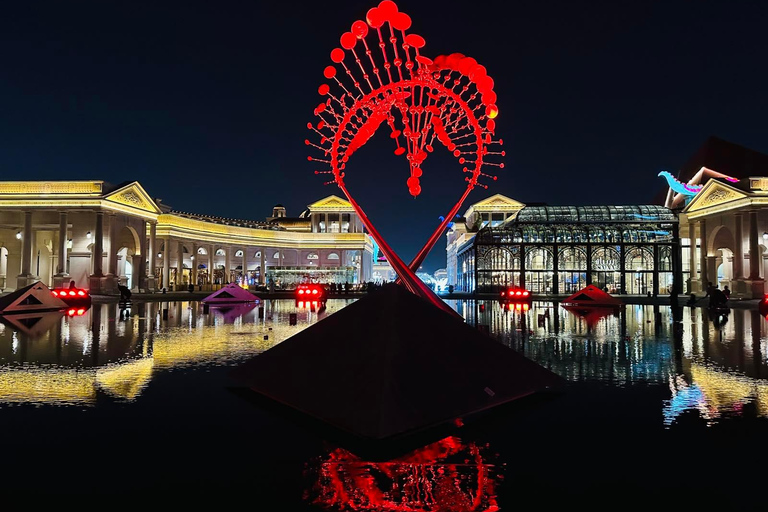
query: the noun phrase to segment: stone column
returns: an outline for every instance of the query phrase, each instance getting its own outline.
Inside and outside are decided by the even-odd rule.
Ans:
[[[163,258],[163,280],[162,285],[166,290],[170,291],[170,237],[165,237],[164,241]]]
[[[96,213],[96,219],[95,238],[93,255],[94,254],[93,276],[98,277],[103,277],[103,255],[104,213],[100,211]]]
[[[178,291],[182,289],[183,283],[183,243],[180,239],[177,243],[177,268],[175,286],[175,290]]]
[[[33,247],[32,242],[32,212],[30,211],[23,212],[24,218],[22,245],[22,258],[21,273],[25,276],[31,276],[31,267]]]
[[[39,279],[31,274],[32,256],[33,250],[32,211],[24,211],[23,216],[22,249],[21,256],[21,272],[17,278],[17,289],[31,284]]]
[[[141,234],[139,238],[139,252],[133,256],[134,267],[132,281],[132,287],[138,291],[146,291],[147,274],[148,266],[147,256],[148,252],[148,241],[147,237],[148,221],[141,221]]]
[[[742,229],[743,217],[742,213],[735,213],[734,217],[735,219],[735,242],[733,262],[733,280],[743,279],[743,234]]]
[[[212,244],[208,248],[208,284],[213,284],[214,280],[213,274],[215,265],[214,266],[215,258],[215,248]]]
[[[700,232],[700,255],[699,259],[700,273],[700,279],[701,291],[706,291],[709,280],[707,264],[708,264],[707,257],[706,223],[705,219],[701,219],[698,223]]]
[[[690,272],[688,293],[694,293],[694,282],[697,278],[696,251],[696,222],[692,221],[689,221],[690,252],[689,257],[689,264]]]
[[[147,251],[148,257],[148,269],[146,281],[146,289],[151,292],[153,292],[157,289],[157,285],[155,277],[156,267],[156,262],[158,250],[156,235],[156,229],[157,223],[154,221],[149,221],[149,231],[150,231]]]
[[[156,232],[157,222],[150,222],[150,226],[149,249],[148,248],[149,256],[149,276],[154,278],[156,270],[156,261],[158,249],[157,246]]]
[[[750,271],[748,279],[750,283],[750,294],[751,298],[762,298],[764,295],[764,282],[760,275],[760,268],[763,263],[762,256],[759,245],[758,232],[758,225],[757,211],[749,211],[749,245]]]
[[[760,274],[761,254],[759,248],[759,243],[757,223],[757,211],[749,211],[749,247],[750,265],[749,280],[755,280],[760,279]]]
[[[198,254],[198,245],[193,243],[192,248],[192,255],[190,259],[191,261],[190,268],[191,266],[190,279],[190,283],[196,286],[197,284],[197,270],[198,264],[197,260]]]
[[[57,273],[58,276],[66,276],[67,246],[68,212],[59,212],[59,218],[60,222],[59,231],[58,258]]]
[[[358,274],[358,283],[365,283],[364,266],[364,250],[360,249],[362,250],[358,250],[358,261],[359,265]]]
[[[266,248],[261,248],[260,253],[260,284],[265,286],[266,282]]]
[[[117,276],[119,273],[117,267],[117,252],[119,248],[118,245],[117,219],[116,215],[109,215],[109,237],[110,241],[109,245],[108,264],[108,275]]]
[[[224,284],[228,284],[230,279],[231,259],[231,247],[225,247],[225,259],[224,280]]]
[[[243,250],[242,261],[242,265],[244,284],[246,285],[248,284],[247,279],[247,252],[248,248],[246,246]]]

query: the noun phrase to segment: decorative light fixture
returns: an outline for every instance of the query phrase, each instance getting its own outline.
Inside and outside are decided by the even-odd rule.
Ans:
[[[91,238],[91,233],[89,230],[86,234],[86,238],[89,239]]]
[[[18,239],[20,240],[22,237],[21,231],[17,231],[16,235],[15,235],[17,240]]]
[[[162,253],[158,253],[157,256],[158,258],[162,258]]]
[[[190,260],[193,261],[194,261],[195,257],[194,259],[194,256],[190,256]]]
[[[768,240],[768,232],[764,232],[762,236],[764,240]],[[18,239],[18,234],[17,237]]]

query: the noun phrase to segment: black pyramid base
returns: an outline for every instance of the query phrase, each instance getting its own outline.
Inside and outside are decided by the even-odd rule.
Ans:
[[[235,368],[231,375],[236,382],[264,398],[285,406],[314,423],[325,424],[360,441],[391,441],[438,428],[540,392],[562,390],[564,383],[562,378],[401,287],[391,284],[362,298]]]

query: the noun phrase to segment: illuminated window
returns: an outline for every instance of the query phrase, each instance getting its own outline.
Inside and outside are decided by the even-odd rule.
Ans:
[[[339,260],[340,258],[338,254],[336,253],[330,253],[327,258],[329,260]]]
[[[225,251],[222,249],[218,249],[215,254],[218,256],[223,256],[225,255]]]
[[[278,252],[275,252],[272,257],[275,259],[278,259],[280,256],[279,250]]]
[[[239,250],[235,252],[235,257],[242,257],[244,253],[242,250]]]
[[[254,256],[256,258],[260,258],[261,256],[261,251],[257,251]]]
[[[310,260],[315,260],[319,259],[319,257],[317,253],[310,253],[307,255],[307,259]]]

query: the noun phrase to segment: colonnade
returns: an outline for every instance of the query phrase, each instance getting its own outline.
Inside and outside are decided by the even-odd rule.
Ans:
[[[734,247],[727,247],[733,251],[732,265],[731,288],[733,293],[753,297],[762,297],[764,293],[764,276],[760,277],[763,263],[763,254],[760,245],[758,222],[758,211],[753,209],[734,213]],[[711,244],[708,238],[708,231],[712,231],[706,218],[701,218],[694,220],[689,220],[689,237],[691,241],[690,259],[691,279],[691,285],[688,289],[692,292],[705,292],[709,282],[717,284],[717,255],[709,249]],[[748,267],[746,275],[744,270],[743,237],[744,222],[745,212],[748,219],[747,230],[748,252]],[[695,249],[697,237],[699,241],[699,248],[698,257]]]

